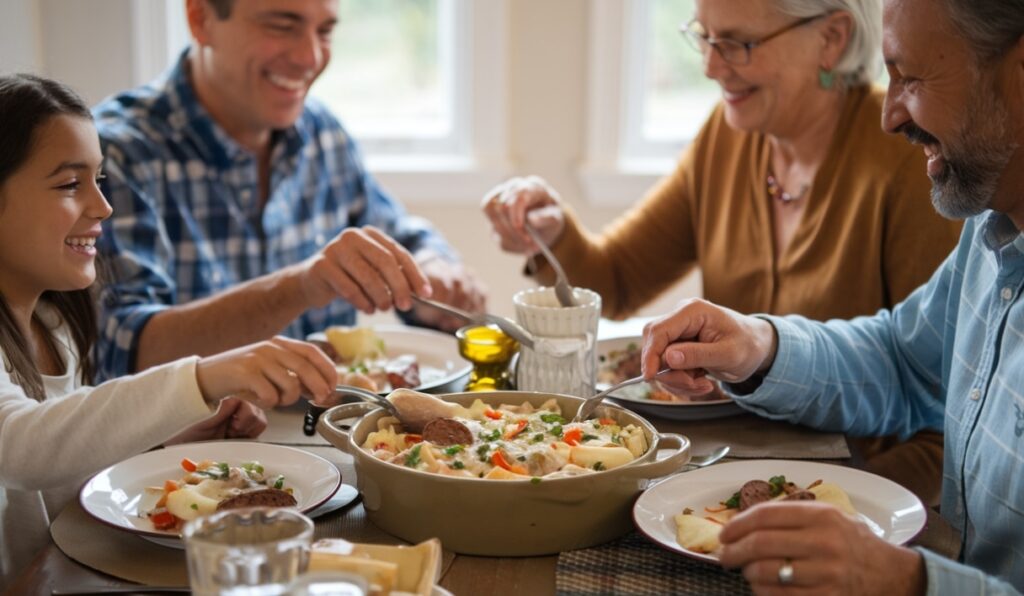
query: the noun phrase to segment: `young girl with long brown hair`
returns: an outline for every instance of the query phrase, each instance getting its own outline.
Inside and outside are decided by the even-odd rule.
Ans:
[[[96,184],[102,175],[102,154],[88,108],[77,95],[59,83],[29,75],[0,76],[0,374],[0,590],[30,562],[32,556],[47,543],[49,519],[71,500],[85,477],[134,454],[169,442],[258,435],[267,425],[261,409],[294,402],[302,393],[326,401],[337,379],[333,364],[315,346],[281,337],[213,356],[186,358],[90,388],[94,367],[89,353],[98,333],[91,287],[96,277],[96,240],[111,209]]]

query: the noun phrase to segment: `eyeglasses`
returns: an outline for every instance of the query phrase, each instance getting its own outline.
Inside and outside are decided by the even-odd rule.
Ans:
[[[827,15],[825,14],[818,15],[802,18],[756,40],[743,42],[727,38],[714,38],[709,36],[702,24],[695,20],[680,26],[680,32],[694,49],[705,55],[711,47],[729,64],[740,66],[750,64],[751,50],[789,31],[800,27]]]

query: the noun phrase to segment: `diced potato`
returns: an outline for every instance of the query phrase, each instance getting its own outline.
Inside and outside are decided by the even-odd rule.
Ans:
[[[684,548],[699,553],[712,553],[718,550],[720,546],[718,536],[723,526],[697,515],[689,514],[679,514],[674,516],[677,530],[677,542]]]
[[[856,516],[857,512],[849,498],[848,494],[840,487],[836,484],[832,483],[822,483],[808,490],[815,495],[817,501],[831,504],[847,514]]]
[[[346,362],[376,357],[380,355],[380,341],[370,327],[355,327],[333,326],[327,328],[325,332],[328,341],[342,360]]]
[[[179,518],[189,521],[201,516],[212,514],[216,511],[218,500],[210,498],[188,488],[183,488],[168,494],[166,505],[168,511]]]
[[[633,427],[627,434],[622,435],[624,440],[625,446],[632,454],[636,458],[641,456],[647,451],[647,443],[645,435],[641,429]]]
[[[584,445],[571,447],[570,461],[584,468],[609,470],[630,463],[635,459],[630,450],[623,447],[603,447]]]

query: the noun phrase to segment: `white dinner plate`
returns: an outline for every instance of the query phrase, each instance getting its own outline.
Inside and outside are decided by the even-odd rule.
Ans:
[[[744,412],[731,398],[711,401],[673,402],[654,400],[649,399],[650,385],[646,383],[639,383],[619,390],[609,395],[613,400],[625,407],[644,415],[675,420],[700,420],[732,416]],[[599,340],[597,344],[598,362],[598,378],[601,379],[601,373],[612,369],[614,363],[609,361],[609,353],[625,350],[630,344],[641,346],[643,339],[639,336]],[[598,382],[597,389],[603,389],[609,385]]]
[[[472,369],[472,365],[462,358],[459,352],[457,340],[454,335],[428,329],[393,325],[375,325],[372,330],[384,343],[388,357],[395,357],[405,354],[415,355],[419,364],[421,383],[415,390],[431,393],[461,392]],[[308,335],[307,340],[327,342],[326,335],[322,332]]]
[[[244,462],[257,461],[264,466],[267,474],[284,474],[286,487],[292,488],[300,511],[308,513],[327,502],[338,490],[341,483],[340,473],[334,465],[320,456],[292,447],[248,441],[213,441],[183,444],[142,453],[101,471],[86,482],[80,492],[80,502],[84,510],[97,520],[118,529],[128,531],[163,545],[181,547],[177,532],[156,530],[147,518],[139,514],[138,508],[146,487],[163,487],[164,481],[179,479],[185,474],[179,463],[186,457],[196,462],[207,459],[238,465]]]
[[[672,476],[648,489],[638,499],[633,508],[633,519],[638,530],[660,546],[693,558],[717,563],[717,556],[693,552],[680,546],[677,541],[674,517],[688,507],[697,514],[730,498],[745,482],[756,479],[767,480],[773,476],[784,475],[788,481],[804,487],[818,479],[839,485],[848,495],[859,516],[874,533],[892,544],[901,545],[910,541],[922,530],[926,521],[926,512],[920,500],[912,493],[898,484],[882,477],[852,468],[815,462],[788,460],[748,460],[718,464]]]

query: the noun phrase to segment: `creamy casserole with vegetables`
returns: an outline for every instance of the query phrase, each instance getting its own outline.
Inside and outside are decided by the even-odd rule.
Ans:
[[[186,522],[222,509],[256,506],[296,506],[292,488],[285,486],[285,477],[281,475],[267,474],[259,462],[245,462],[238,466],[232,466],[225,462],[206,460],[197,463],[185,457],[180,464],[185,475],[176,480],[166,480],[163,487],[147,487],[139,507],[139,515],[148,518],[156,530],[179,530]]]
[[[572,424],[563,416],[553,398],[537,409],[532,404],[489,406],[478,399],[468,408],[454,405],[450,417],[436,418],[426,423],[420,435],[403,431],[396,418],[384,417],[378,423],[378,430],[369,434],[362,447],[379,459],[427,472],[456,477],[534,481],[599,472],[628,464],[646,452],[648,445],[643,430],[632,424],[623,427],[610,418],[594,419]]]

